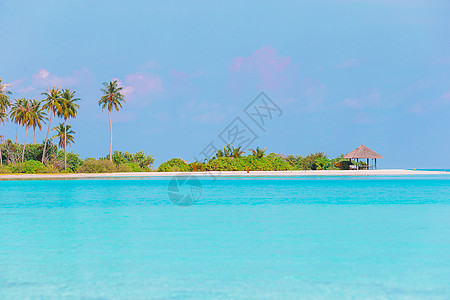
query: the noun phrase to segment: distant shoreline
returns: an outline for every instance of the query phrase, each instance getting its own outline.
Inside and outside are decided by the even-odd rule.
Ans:
[[[375,176],[398,175],[438,175],[445,174],[450,175],[450,172],[436,171],[421,171],[401,169],[384,169],[380,170],[307,170],[285,171],[252,171],[248,172],[244,171],[219,171],[197,172],[141,172],[119,173],[81,173],[59,174],[4,174],[0,175],[0,180],[10,179],[11,180],[36,179],[68,179],[91,178],[131,178],[135,177],[144,178],[156,178],[161,177],[184,176],[219,177],[245,177],[284,176],[288,177],[292,176]]]

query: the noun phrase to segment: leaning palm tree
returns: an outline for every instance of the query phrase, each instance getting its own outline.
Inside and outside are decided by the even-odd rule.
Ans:
[[[48,136],[50,131],[52,118],[56,113],[57,112],[62,110],[61,92],[59,88],[57,88],[53,87],[52,89],[48,89],[47,92],[41,94],[47,97],[43,100],[44,104],[42,108],[47,111],[50,115],[48,126],[48,129],[44,145],[42,157],[42,163],[44,163],[45,157],[46,148],[48,140]]]
[[[32,105],[32,102],[28,99],[21,99],[20,104],[20,109],[17,117],[21,125],[25,126],[25,136],[22,154],[22,162],[24,161],[24,157],[26,145],[27,136],[28,128],[32,126],[34,121],[36,118]]]
[[[122,108],[122,103],[120,102],[125,102],[124,95],[120,92],[123,88],[118,86],[117,80],[113,80],[109,84],[105,82],[103,84],[104,88],[101,89],[104,95],[101,98],[98,103],[102,108],[102,110],[107,109],[109,118],[110,130],[110,161],[112,161],[112,129],[111,116],[111,112],[113,108],[117,111],[119,111],[119,108]]]
[[[36,144],[36,128],[39,128],[39,130],[42,130],[42,123],[44,123],[44,125],[47,119],[46,114],[44,110],[41,105],[43,101],[39,101],[34,99],[31,102],[32,107],[36,117],[32,124],[34,132],[34,136],[33,143]]]
[[[76,132],[75,133],[72,129],[71,131],[71,125],[67,125],[66,123],[60,123],[57,127],[52,128],[58,133],[51,138],[58,138],[59,140],[59,146],[65,150],[63,151],[66,151],[66,147],[72,143],[74,143],[74,136],[73,136]]]
[[[64,119],[64,126],[66,126],[68,118],[75,118],[77,114],[77,110],[80,106],[75,102],[81,99],[79,98],[75,98],[75,91],[71,91],[70,89],[65,89],[62,93],[61,97],[62,103],[62,108],[61,110],[57,112],[58,117],[60,117]],[[67,157],[66,146],[63,147],[65,154],[65,170],[67,167]],[[67,141],[66,139],[63,141]]]
[[[15,143],[19,142],[18,141],[19,124],[20,125],[21,125],[21,121],[20,114],[23,108],[23,103],[24,99],[22,98],[20,99],[16,99],[14,103],[11,105],[10,116],[12,122],[16,123],[17,127],[16,132],[16,138]]]

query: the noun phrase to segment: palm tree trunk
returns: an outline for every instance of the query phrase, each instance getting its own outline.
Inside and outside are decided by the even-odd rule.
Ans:
[[[34,127],[34,140],[33,144],[36,144],[36,127]]]
[[[2,147],[1,149],[2,145],[0,145],[0,165],[3,165],[2,156]]]
[[[24,161],[24,156],[26,144],[27,134],[28,127],[26,127],[25,138],[24,145],[23,145],[22,160],[22,164]]]
[[[42,157],[42,161],[40,162],[44,163],[46,149],[48,138],[49,133],[51,125],[51,122],[53,114],[53,110],[52,108],[50,115],[49,123],[48,128],[48,129],[45,142],[44,145]]]
[[[111,110],[108,111],[109,116],[110,130],[110,160],[112,163],[112,130],[111,115]]]
[[[66,122],[67,120],[65,119],[64,127],[65,131],[64,138],[64,144],[65,160],[65,169],[67,169],[67,153],[66,149],[67,145],[67,137]]]
[[[19,127],[19,123],[17,123],[16,138],[15,143],[19,142],[18,141],[18,137]]]

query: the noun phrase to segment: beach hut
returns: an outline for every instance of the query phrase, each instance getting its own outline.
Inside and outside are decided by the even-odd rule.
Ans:
[[[344,158],[349,159],[349,160],[356,159],[356,169],[359,169],[359,159],[367,159],[367,168],[370,169],[370,168],[377,169],[376,159],[382,159],[383,157],[379,154],[364,145],[360,145],[360,146],[356,148],[356,149],[344,156]],[[372,159],[374,162],[373,166],[369,164],[369,159]]]

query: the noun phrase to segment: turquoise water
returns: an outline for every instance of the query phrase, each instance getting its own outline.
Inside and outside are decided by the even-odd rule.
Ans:
[[[195,205],[187,207],[174,206],[167,196],[168,179],[122,179],[23,181],[0,181],[0,299],[280,299],[448,299],[450,292],[450,175],[429,177],[269,178],[201,179],[201,197]]]

